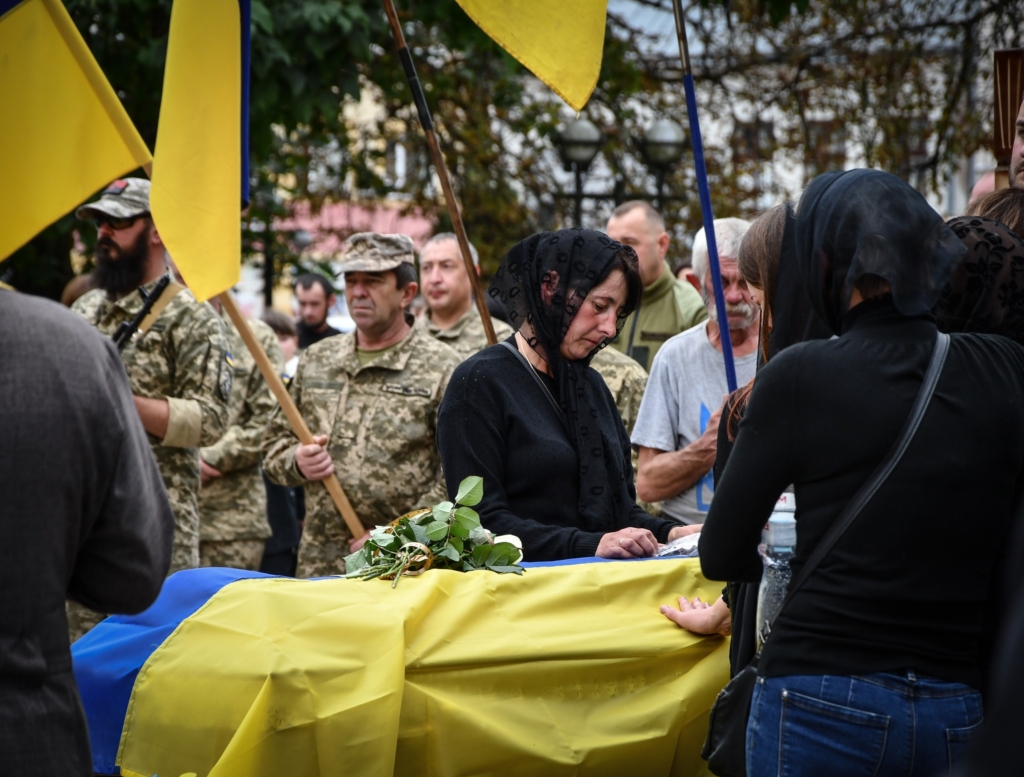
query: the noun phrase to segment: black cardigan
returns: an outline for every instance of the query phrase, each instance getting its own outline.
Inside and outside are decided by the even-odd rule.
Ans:
[[[525,561],[543,561],[593,556],[603,534],[631,526],[650,529],[661,543],[675,523],[650,517],[638,506],[599,531],[584,531],[579,524],[579,460],[556,412],[518,358],[499,344],[485,349],[459,365],[453,374],[439,410],[437,438],[449,495],[453,499],[461,479],[475,474],[484,478],[484,500],[476,507],[484,527],[497,534],[515,534],[523,541]],[[613,414],[617,421],[625,472],[632,472],[629,441],[610,392],[605,388],[599,412]],[[635,503],[635,489],[631,479],[624,485]]]
[[[976,654],[996,553],[1006,541],[1024,470],[1024,347],[996,336],[953,335],[949,354],[933,400],[903,460],[780,617],[758,663],[761,675],[852,675],[912,668],[922,674],[981,687]],[[833,521],[891,447],[909,413],[934,346],[936,329],[930,316],[904,318],[889,301],[863,303],[846,316],[840,339],[805,343],[783,351],[760,372],[701,536],[700,550],[703,573],[715,580],[757,580],[762,566],[755,547],[777,497],[788,484],[795,483],[798,533],[794,576]]]

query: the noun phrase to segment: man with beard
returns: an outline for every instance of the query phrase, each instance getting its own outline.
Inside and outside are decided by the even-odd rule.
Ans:
[[[299,304],[299,317],[296,323],[299,349],[303,350],[313,344],[327,338],[341,334],[340,330],[330,326],[327,321],[329,312],[336,301],[335,292],[327,278],[315,273],[306,273],[296,279],[294,291]]]
[[[707,318],[707,310],[701,301],[701,297],[690,284],[676,278],[665,259],[670,243],[663,217],[648,202],[635,200],[623,203],[616,208],[607,224],[606,231],[611,238],[633,248],[637,254],[644,287],[640,308],[627,318],[618,336],[610,342],[610,347],[630,356],[646,370],[650,370],[655,356],[669,338],[693,327]]]
[[[631,440],[639,449],[637,495],[647,502],[663,501],[663,516],[687,524],[703,524],[714,494],[713,466],[716,455],[717,432],[723,397],[728,393],[722,349],[722,321],[715,305],[704,230],[696,235],[693,251],[693,270],[699,281],[710,320],[669,339],[656,355]],[[720,254],[721,276],[727,309],[726,324],[732,345],[738,383],[743,386],[755,377],[760,315],[740,274],[736,257],[749,223],[739,219],[718,219],[713,223]]]
[[[345,273],[345,295],[357,330],[323,340],[303,351],[289,391],[314,435],[315,444],[301,445],[279,407],[274,410],[263,436],[263,465],[268,478],[282,485],[305,487],[306,520],[299,550],[297,577],[310,577],[345,574],[344,558],[364,543],[366,535],[354,539],[321,481],[335,473],[366,530],[389,522],[413,508],[432,506],[448,499],[435,437],[437,410],[453,369],[461,360],[456,352],[413,323],[407,309],[417,291],[413,241],[401,234],[358,233],[347,239],[340,268]]]
[[[133,337],[122,352],[137,411],[145,428],[171,502],[176,524],[170,572],[199,566],[199,528],[200,446],[215,444],[225,432],[232,381],[231,359],[221,321],[210,306],[198,303],[189,290],[173,284],[154,308],[163,307],[150,326]],[[102,192],[100,199],[77,209],[77,217],[94,221],[97,231],[93,282],[98,287],[79,298],[72,307],[102,333],[111,337],[122,322],[130,322],[145,304],[139,288],[150,292],[168,271],[166,252],[149,212],[149,181],[131,178],[116,181]],[[73,640],[83,634],[104,616],[77,606],[69,609],[69,625]]]

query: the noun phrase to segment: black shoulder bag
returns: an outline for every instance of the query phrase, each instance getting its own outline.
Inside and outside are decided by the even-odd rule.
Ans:
[[[791,583],[779,611],[782,611],[885,481],[900,460],[916,432],[933,394],[947,354],[950,340],[948,335],[940,332],[920,390],[906,422],[895,444],[867,481],[857,492],[813,552],[799,574]],[[751,663],[734,676],[720,693],[711,709],[707,736],[701,755],[708,762],[710,770],[719,777],[746,777],[746,731],[757,673],[760,648]]]

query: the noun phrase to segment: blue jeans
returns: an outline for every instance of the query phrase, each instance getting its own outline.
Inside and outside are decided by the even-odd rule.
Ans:
[[[961,761],[982,719],[981,695],[966,685],[917,676],[911,671],[899,674],[879,673],[862,676],[789,676],[759,679],[754,690],[746,740],[746,758],[748,777],[861,777],[935,777],[948,774]]]

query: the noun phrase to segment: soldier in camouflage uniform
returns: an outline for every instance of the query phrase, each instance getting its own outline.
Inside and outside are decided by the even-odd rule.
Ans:
[[[427,314],[417,321],[429,334],[454,349],[464,360],[488,345],[481,317],[473,302],[471,281],[466,271],[456,236],[451,233],[441,233],[432,237],[420,253],[420,274],[423,296],[427,306]],[[498,342],[512,335],[512,328],[503,321],[491,319]],[[470,243],[470,250],[474,264],[478,267],[479,258],[475,248]]]
[[[223,437],[213,445],[200,449],[203,487],[200,492],[200,562],[202,566],[228,567],[258,571],[267,538],[272,534],[267,516],[266,496],[260,466],[262,456],[260,446],[263,431],[277,403],[241,336],[229,318],[221,312],[222,322],[229,334],[233,369],[233,387],[229,408],[229,427]],[[276,334],[268,325],[259,320],[249,319],[248,323],[279,374],[284,368],[284,359]],[[219,308],[219,301],[211,300],[212,307]]]
[[[641,402],[647,383],[648,375],[642,366],[630,357],[610,347],[605,347],[597,352],[589,365],[601,375],[609,389],[628,433],[632,434]],[[662,514],[661,503],[647,503],[638,498],[637,502],[651,515],[657,517]],[[635,475],[638,463],[638,452],[633,448],[632,455],[632,463]]]
[[[344,574],[344,558],[352,551],[352,536],[322,483],[316,483],[335,472],[366,530],[386,523],[415,507],[431,506],[448,498],[435,439],[436,413],[453,368],[460,362],[459,355],[410,322],[407,309],[417,290],[412,242],[406,236],[359,233],[346,240],[342,265],[346,283],[345,294],[357,330],[321,341],[304,350],[289,391],[315,437],[316,445],[300,445],[279,407],[275,410],[263,437],[264,467],[269,478],[283,485],[306,487],[306,520],[299,552],[297,577]]]
[[[217,442],[226,428],[232,379],[224,330],[218,317],[210,306],[198,303],[188,289],[177,291],[146,333],[138,333],[125,347],[122,354],[138,410],[149,437],[175,517],[175,533],[170,571],[196,567],[199,562],[199,525],[198,494],[200,483],[199,447]],[[165,250],[149,214],[149,182],[142,179],[125,179],[111,183],[98,200],[78,209],[76,216],[96,221],[98,233],[94,279],[99,287],[80,297],[72,307],[104,334],[111,337],[122,322],[130,322],[144,305],[138,286],[150,292],[167,271]],[[74,640],[103,617],[77,605],[69,609],[69,626]]]
[[[632,433],[647,382],[648,375],[642,366],[630,357],[614,349],[606,347],[597,352],[590,364],[602,377],[611,392],[628,433]]]

